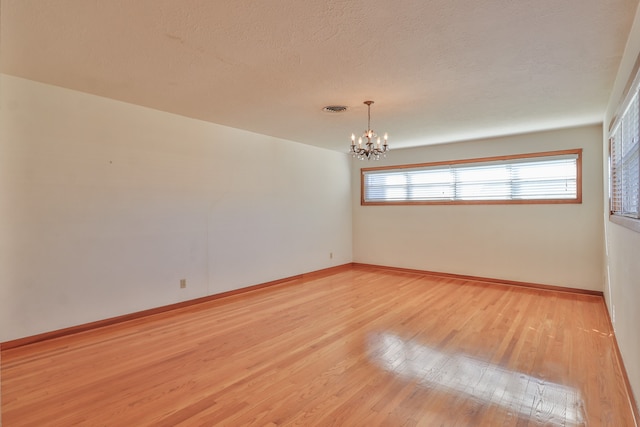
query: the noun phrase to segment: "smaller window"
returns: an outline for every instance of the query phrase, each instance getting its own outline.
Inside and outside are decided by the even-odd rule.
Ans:
[[[582,203],[581,182],[581,149],[455,161],[385,167],[365,168],[361,169],[361,201],[363,205],[396,204],[490,204],[553,203]]]

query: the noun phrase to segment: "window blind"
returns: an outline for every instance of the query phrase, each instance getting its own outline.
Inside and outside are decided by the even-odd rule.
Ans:
[[[547,155],[538,157],[512,158],[504,160],[489,160],[483,161],[419,166],[415,167],[367,170],[363,169],[363,203],[440,202],[477,201],[575,200],[578,196],[578,160],[580,155],[577,151],[569,154]]]

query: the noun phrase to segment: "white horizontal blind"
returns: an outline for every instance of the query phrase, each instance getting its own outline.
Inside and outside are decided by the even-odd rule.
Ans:
[[[577,169],[578,154],[566,154],[562,155],[533,157],[495,161],[480,161],[472,163],[466,163],[398,169],[363,171],[364,202],[387,202],[498,201],[547,200],[564,200],[577,199]]]
[[[622,114],[616,122],[610,135],[610,179],[611,185],[610,190],[611,214],[636,218],[640,217],[639,207],[640,191],[640,111],[638,91],[636,89],[624,109]]]

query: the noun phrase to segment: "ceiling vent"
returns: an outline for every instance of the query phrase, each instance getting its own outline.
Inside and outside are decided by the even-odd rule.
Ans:
[[[344,112],[346,111],[348,107],[347,106],[337,105],[329,105],[331,106],[327,106],[323,107],[323,111],[331,113],[339,113]]]

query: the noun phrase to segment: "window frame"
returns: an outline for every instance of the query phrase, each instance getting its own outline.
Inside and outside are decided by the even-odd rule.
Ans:
[[[640,55],[631,74],[632,80],[628,81],[623,100],[618,106],[617,112],[610,123],[608,135],[608,177],[609,181],[608,192],[609,221],[640,233],[640,206],[637,207],[636,217],[625,213],[623,203],[625,186],[622,182],[626,163],[622,156],[622,152],[626,141],[620,139],[614,149],[614,143],[617,132],[622,126],[628,112],[631,108],[631,104],[635,101],[637,108],[635,120],[640,122],[640,76],[638,72],[640,61]],[[636,140],[634,152],[640,156],[640,144],[638,140],[640,136],[640,130],[636,129],[633,136]],[[636,181],[636,191],[640,192],[640,169]],[[620,194],[615,193],[616,184],[620,184]],[[627,153],[627,157],[631,157],[632,153]],[[618,161],[614,158],[619,156]]]
[[[633,99],[636,95],[640,97],[640,55],[638,55],[632,70],[629,76],[614,114],[610,121],[608,131],[609,143],[608,152],[609,156],[608,161],[608,197],[609,221],[629,229],[636,232],[640,232],[640,218],[636,218],[613,212],[613,188],[614,184],[613,179],[612,138],[615,131]]]
[[[578,149],[573,149],[519,154],[443,161],[424,163],[360,168],[360,189],[362,206],[387,206],[410,205],[508,205],[535,204],[582,204],[582,148]],[[365,201],[365,173],[373,171],[390,171],[402,169],[431,168],[441,166],[449,166],[474,163],[493,163],[503,161],[527,159],[531,158],[560,156],[563,155],[576,155],[576,198],[566,199],[517,199],[495,200],[413,200],[391,201]]]

